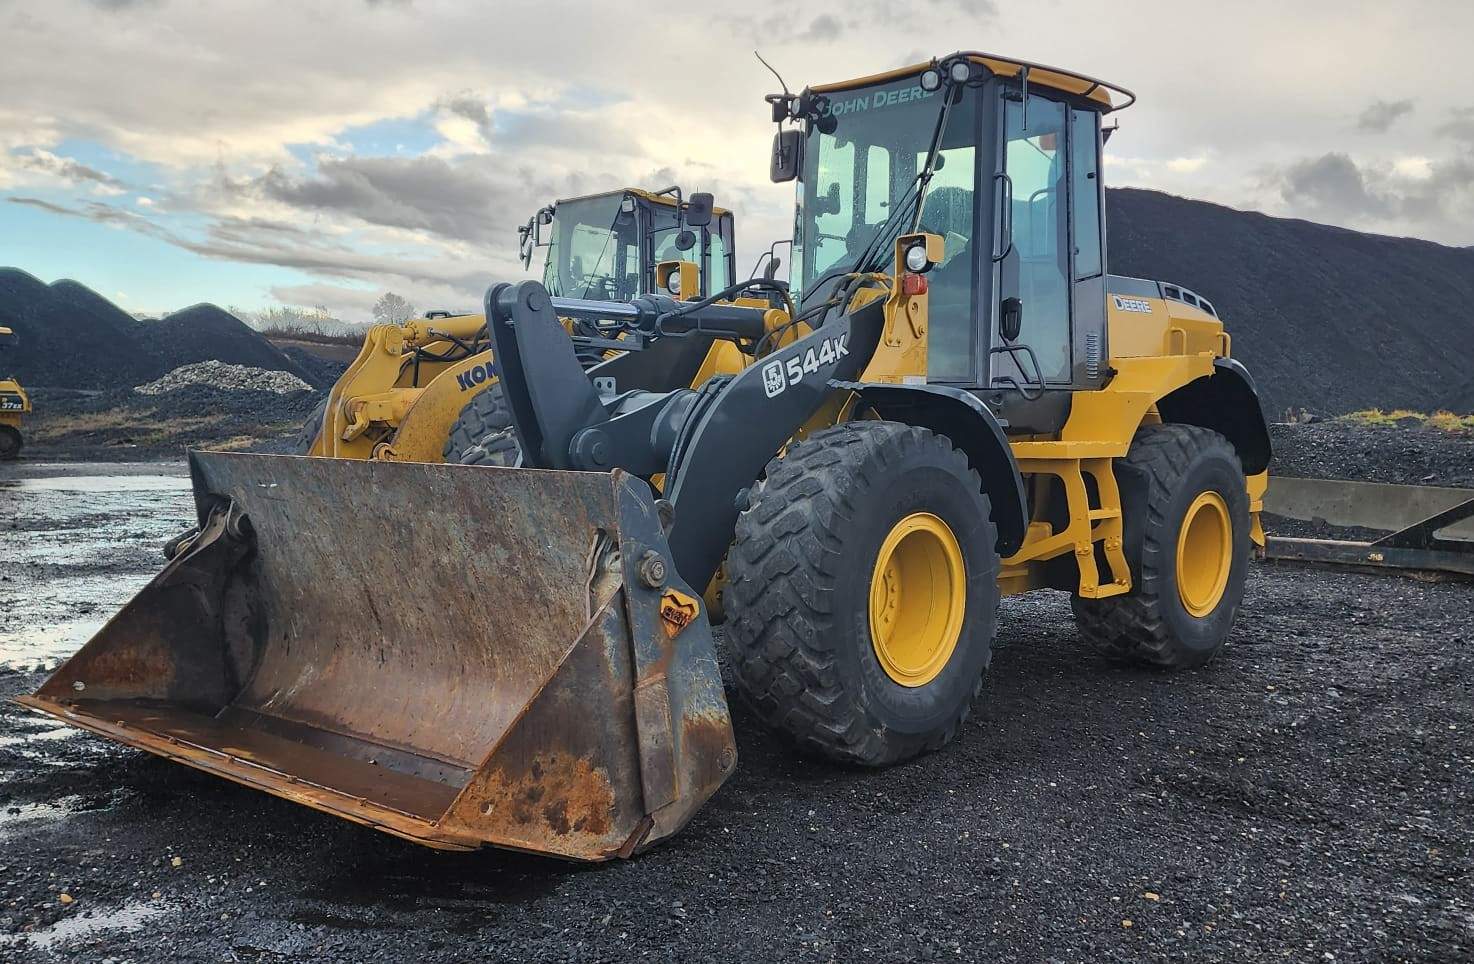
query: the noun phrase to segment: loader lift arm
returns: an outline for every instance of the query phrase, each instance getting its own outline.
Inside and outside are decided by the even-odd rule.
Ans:
[[[675,512],[670,547],[677,570],[690,585],[707,586],[720,564],[740,510],[738,497],[760,474],[771,457],[824,403],[834,390],[830,382],[856,379],[870,358],[884,323],[883,303],[877,300],[851,313],[836,313],[826,324],[702,392],[682,388],[668,393],[631,392],[603,402],[594,386],[602,365],[585,372],[577,364],[568,335],[558,323],[559,315],[593,308],[550,297],[538,282],[494,286],[486,296],[486,313],[525,467],[608,471],[615,467],[643,476],[667,472],[665,493]],[[717,304],[671,317],[671,306],[656,298],[620,305],[597,303],[597,310],[621,312],[638,331],[660,330],[654,339],[700,334],[755,342],[765,334],[762,310]]]

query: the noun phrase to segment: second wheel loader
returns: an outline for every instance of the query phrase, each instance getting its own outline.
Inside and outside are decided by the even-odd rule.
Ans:
[[[24,704],[153,753],[436,848],[494,845],[591,860],[630,855],[675,833],[733,771],[736,750],[704,590],[725,570],[726,646],[740,692],[762,719],[812,751],[853,764],[888,765],[940,747],[959,734],[988,673],[1000,596],[1051,587],[1070,593],[1083,637],[1108,657],[1166,668],[1202,665],[1223,649],[1239,609],[1271,453],[1256,393],[1210,301],[1181,287],[1107,274],[1101,169],[1101,118],[1133,100],[1125,89],[1072,72],[969,51],[864,79],[775,95],[774,180],[798,182],[792,310],[650,296],[613,304],[554,296],[539,282],[492,285],[484,312],[522,462],[508,468],[193,452],[191,462],[200,529],[153,582]],[[563,318],[615,318],[639,335],[632,348],[585,371]],[[702,358],[718,343],[741,357],[736,370],[696,372],[688,387],[656,387],[679,359]]]
[[[294,447],[298,454],[358,459],[506,464],[513,446],[483,315],[434,312],[400,325],[377,325],[368,332],[359,354],[301,430]],[[622,302],[655,292],[691,300],[734,284],[734,218],[730,212],[713,206],[710,194],[685,195],[675,186],[656,192],[632,188],[558,201],[539,210],[519,231],[519,247],[526,266],[539,248],[544,248],[543,283],[551,291],[579,299]],[[602,360],[620,331],[603,318],[566,321],[586,367]]]

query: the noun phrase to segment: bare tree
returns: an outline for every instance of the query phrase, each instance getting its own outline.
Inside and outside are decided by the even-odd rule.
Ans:
[[[376,322],[383,324],[401,324],[415,316],[417,310],[405,299],[394,292],[387,292],[379,298],[373,307],[372,314]]]

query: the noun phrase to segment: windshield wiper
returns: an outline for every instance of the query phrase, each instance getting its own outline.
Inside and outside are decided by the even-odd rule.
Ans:
[[[914,234],[919,229],[928,186],[935,172],[935,166],[954,100],[954,89],[946,88],[943,94],[943,98],[922,168],[900,202],[856,262],[855,271],[860,274],[878,270],[883,262],[876,263],[876,258],[881,257],[895,237],[900,235],[898,216],[904,216],[909,209],[913,213],[907,234]],[[889,237],[885,244],[880,243]]]
[[[935,172],[935,166],[953,102],[953,91],[949,89],[944,94],[923,166],[886,219],[877,228],[869,243],[850,265],[833,268],[821,275],[808,289],[801,300],[802,305],[829,280],[849,274],[866,274],[879,270],[883,262],[883,254],[895,237],[899,236],[899,228],[905,216],[912,214],[909,233],[915,233],[919,226],[927,188]]]

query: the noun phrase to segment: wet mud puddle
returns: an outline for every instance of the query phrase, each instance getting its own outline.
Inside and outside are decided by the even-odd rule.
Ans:
[[[0,471],[0,670],[50,668],[76,650],[163,566],[162,543],[194,522],[189,480],[183,463],[124,464],[100,463],[19,464]]]

